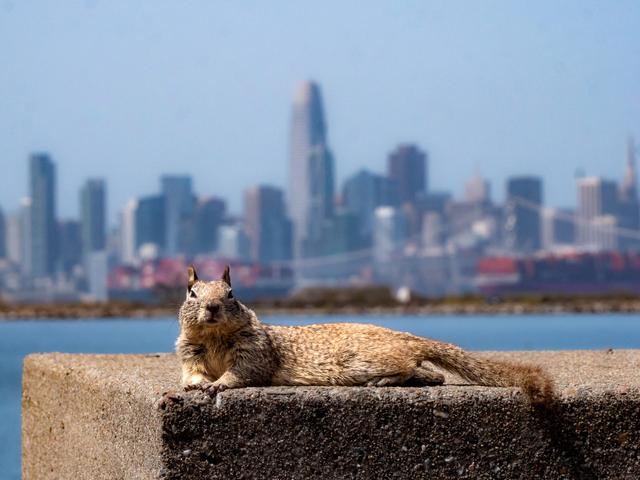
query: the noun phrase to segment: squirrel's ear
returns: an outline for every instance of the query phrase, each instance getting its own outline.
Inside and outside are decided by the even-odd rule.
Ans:
[[[229,265],[227,265],[221,277],[221,280],[225,282],[229,287],[231,287],[230,270],[230,269]]]
[[[194,266],[189,266],[188,269],[188,289],[190,290],[198,279],[198,277],[195,269]]]

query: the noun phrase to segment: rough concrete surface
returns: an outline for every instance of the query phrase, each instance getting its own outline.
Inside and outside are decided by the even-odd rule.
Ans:
[[[640,478],[640,350],[532,352],[482,353],[486,357],[537,364],[549,370],[556,382],[561,402],[548,412],[534,411],[517,389],[468,386],[451,375],[443,387],[410,388],[288,387],[250,388],[225,391],[212,399],[200,392],[181,392],[178,385],[179,367],[174,355],[86,355],[42,354],[29,356],[25,361],[23,384],[23,478],[87,479],[320,478],[551,478]],[[165,391],[173,392],[159,401]]]

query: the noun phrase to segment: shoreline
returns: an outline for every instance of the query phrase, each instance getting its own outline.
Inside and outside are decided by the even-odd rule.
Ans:
[[[589,314],[627,314],[640,313],[640,300],[627,301],[586,301],[573,300],[565,302],[555,302],[532,304],[508,301],[496,304],[482,303],[449,302],[408,305],[360,306],[356,305],[338,306],[291,306],[251,304],[247,305],[260,315],[269,316],[286,315],[297,316],[350,315],[421,315],[425,316],[468,315]],[[97,319],[147,319],[177,316],[177,308],[153,306],[127,305],[107,303],[103,304],[0,305],[0,321],[62,319],[70,320]]]

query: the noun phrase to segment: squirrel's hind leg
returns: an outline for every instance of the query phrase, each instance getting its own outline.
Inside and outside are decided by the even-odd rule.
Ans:
[[[444,382],[444,376],[423,363],[421,365],[415,368],[413,375],[406,381],[406,385],[411,386],[433,386],[442,385]]]
[[[411,374],[397,374],[399,375],[383,376],[375,377],[366,382],[366,386],[373,386],[378,387],[403,385],[411,376]]]

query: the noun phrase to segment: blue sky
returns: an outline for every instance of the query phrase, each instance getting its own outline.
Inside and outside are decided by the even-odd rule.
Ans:
[[[258,182],[286,186],[290,105],[296,84],[307,77],[317,80],[323,88],[331,144],[340,181],[361,167],[383,171],[387,154],[399,142],[413,141],[430,152],[430,187],[461,192],[464,182],[475,169],[491,179],[495,199],[503,198],[505,178],[511,174],[538,174],[545,178],[545,199],[550,206],[575,204],[575,170],[619,179],[623,172],[627,135],[634,134],[640,142],[640,2],[542,1],[265,2],[201,1],[0,1],[0,206],[10,211],[27,192],[27,153],[36,150],[50,150],[59,167],[59,215],[76,216],[79,186],[87,176],[107,177],[111,219],[129,197],[157,191],[161,173],[191,173],[198,193],[227,196],[234,210],[240,210],[242,189]]]

